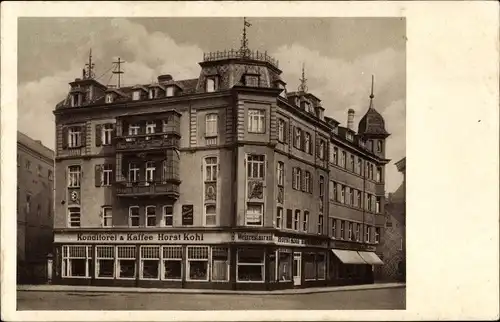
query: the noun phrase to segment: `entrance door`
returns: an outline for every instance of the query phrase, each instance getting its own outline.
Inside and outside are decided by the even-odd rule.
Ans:
[[[294,253],[293,262],[293,275],[294,285],[298,286],[301,285],[301,254],[300,252],[298,253]]]

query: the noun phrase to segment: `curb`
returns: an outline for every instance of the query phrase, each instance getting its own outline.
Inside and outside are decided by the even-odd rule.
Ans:
[[[49,285],[38,286],[32,286],[22,285],[17,287],[17,291],[30,292],[54,292],[83,293],[131,293],[170,294],[194,294],[217,295],[288,295],[311,294],[336,292],[357,291],[394,288],[403,288],[407,286],[404,284],[388,284],[376,285],[370,284],[365,286],[350,286],[315,289],[299,289],[268,291],[243,291],[221,290],[193,289],[168,289],[146,288],[134,288],[116,287],[104,288],[96,287],[94,290],[93,287],[77,288],[60,288]]]

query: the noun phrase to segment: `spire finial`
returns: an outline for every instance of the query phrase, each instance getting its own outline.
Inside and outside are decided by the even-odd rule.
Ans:
[[[86,75],[84,75],[84,78],[91,79],[93,79],[95,75],[94,74],[93,70],[94,66],[94,63],[92,63],[92,49],[90,49],[89,56],[89,58],[88,63],[85,64],[86,68]]]
[[[243,55],[244,56],[248,55],[249,50],[248,45],[248,41],[246,33],[246,29],[247,27],[251,27],[251,25],[246,19],[246,17],[244,17],[244,24],[243,33],[242,37],[241,46],[240,50]]]
[[[302,66],[302,77],[298,80],[300,80],[300,84],[298,88],[299,91],[303,92],[307,92],[308,89],[306,83],[307,83],[307,79],[305,77],[305,63],[303,63]]]
[[[373,104],[374,92],[374,75],[372,75],[371,89],[371,93],[369,97],[370,97],[370,103],[369,108],[373,108]]]

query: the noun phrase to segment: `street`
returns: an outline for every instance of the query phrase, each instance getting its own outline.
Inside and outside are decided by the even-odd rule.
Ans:
[[[275,309],[282,310],[362,310],[405,309],[406,288],[388,288],[382,289],[343,291],[324,293],[284,295],[258,295],[192,294],[152,293],[147,294],[141,293],[108,293],[86,292],[53,292],[17,291],[17,310],[271,310]]]

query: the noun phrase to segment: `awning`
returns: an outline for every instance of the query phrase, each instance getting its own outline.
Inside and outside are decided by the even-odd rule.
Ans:
[[[372,265],[382,265],[384,264],[382,260],[373,252],[369,252],[359,251],[358,253],[365,262]]]
[[[359,254],[355,251],[332,249],[332,252],[339,258],[342,263],[347,264],[367,264]]]

